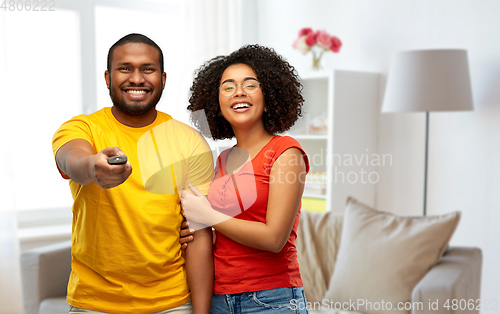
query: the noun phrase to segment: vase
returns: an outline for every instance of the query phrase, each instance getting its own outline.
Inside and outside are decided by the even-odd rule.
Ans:
[[[313,49],[312,53],[313,57],[312,62],[312,69],[316,71],[318,71],[322,69],[321,63],[321,59],[324,51],[321,51],[318,55]]]

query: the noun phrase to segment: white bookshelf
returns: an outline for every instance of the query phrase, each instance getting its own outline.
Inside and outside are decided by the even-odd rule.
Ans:
[[[326,188],[322,194],[308,194],[306,189],[303,199],[303,207],[312,211],[319,211],[330,210],[336,212],[343,212],[345,208],[345,202],[348,196],[352,196],[370,205],[374,205],[376,184],[372,183],[376,177],[373,173],[377,171],[377,167],[365,162],[373,154],[377,154],[377,138],[379,87],[379,74],[373,73],[334,70],[336,71],[320,71],[301,75],[301,81],[303,85],[303,95],[305,100],[302,117],[287,134],[297,139],[308,155],[311,167],[310,175],[317,173],[327,173]],[[325,134],[312,134],[309,125],[319,117],[323,117],[326,121],[327,128]],[[366,175],[366,180],[362,180],[364,171]],[[372,176],[368,181],[368,174]]]

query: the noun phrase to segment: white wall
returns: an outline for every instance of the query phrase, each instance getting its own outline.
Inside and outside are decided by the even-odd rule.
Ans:
[[[442,48],[459,48],[468,50],[475,107],[474,112],[430,113],[429,187],[427,208],[430,215],[459,210],[464,214],[452,241],[452,245],[479,246],[483,251],[482,299],[500,299],[500,227],[500,130],[500,40],[500,0],[427,0],[411,1],[389,0],[308,0],[280,0],[270,1],[258,0],[258,43],[273,47],[302,73],[311,69],[311,55],[303,56],[291,47],[300,28],[324,29],[340,38],[344,42],[340,53],[324,55],[322,64],[325,69],[342,69],[380,72],[386,77],[392,55],[403,50]],[[425,118],[424,113],[407,113],[403,114],[380,114],[379,125],[379,154],[393,154],[393,166],[380,169],[380,180],[377,196],[377,205],[379,209],[403,215],[422,215],[423,189]]]

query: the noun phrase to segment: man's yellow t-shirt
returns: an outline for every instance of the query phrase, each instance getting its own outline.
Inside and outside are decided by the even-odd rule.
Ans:
[[[83,139],[91,143],[96,153],[107,147],[119,147],[127,156],[133,169],[131,176],[122,184],[112,189],[103,189],[94,183],[83,186],[71,180],[69,184],[74,201],[72,231],[72,270],[68,286],[67,302],[73,306],[96,311],[118,313],[151,313],[176,307],[190,301],[190,295],[184,266],[185,262],[179,245],[179,234],[181,221],[179,192],[191,183],[206,194],[213,179],[213,160],[209,146],[196,130],[172,118],[167,114],[159,112],[153,124],[140,128],[132,128],[119,123],[114,117],[110,108],[105,108],[93,114],[77,116],[63,124],[56,132],[53,139],[53,151],[55,156],[61,146],[74,139]],[[68,178],[62,171],[62,177]]]

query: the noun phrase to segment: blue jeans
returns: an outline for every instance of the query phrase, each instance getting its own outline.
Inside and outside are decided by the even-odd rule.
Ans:
[[[303,287],[287,287],[281,288],[235,294],[221,295],[214,294],[212,298],[211,314],[221,314],[225,313],[236,314],[251,314],[258,313],[289,314],[293,313],[300,314],[308,314],[306,307],[306,300]]]

